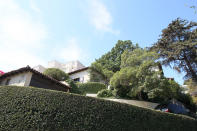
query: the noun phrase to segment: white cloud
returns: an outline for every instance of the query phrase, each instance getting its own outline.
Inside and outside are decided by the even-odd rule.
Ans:
[[[32,66],[43,63],[42,61],[36,53],[39,48],[43,47],[42,40],[43,40],[47,37],[47,33],[46,29],[43,24],[38,20],[40,19],[33,18],[30,13],[29,13],[23,9],[13,0],[0,0],[0,64],[0,70],[7,71],[18,68],[28,65]]]
[[[66,42],[65,47],[64,46],[61,50],[60,48],[59,57],[65,61],[69,61],[78,60],[86,59],[88,57],[87,52],[84,51],[86,50],[82,50],[82,49],[79,45],[77,39],[73,37],[73,38],[70,39]]]
[[[30,3],[31,9],[38,13],[41,13],[41,11],[37,6],[35,3],[35,0],[30,0]]]
[[[118,33],[119,35],[119,31],[118,30],[114,30],[112,27],[112,17],[109,11],[108,11],[106,6],[99,0],[88,0],[89,8],[89,15],[91,24],[93,24],[97,30],[105,31],[106,32],[110,32],[117,35]]]

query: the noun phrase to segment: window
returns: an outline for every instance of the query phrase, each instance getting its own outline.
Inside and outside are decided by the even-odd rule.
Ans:
[[[10,79],[8,79],[7,78],[6,83],[5,85],[9,85],[10,81]]]
[[[80,80],[80,78],[76,78],[72,80],[75,82],[79,82]]]

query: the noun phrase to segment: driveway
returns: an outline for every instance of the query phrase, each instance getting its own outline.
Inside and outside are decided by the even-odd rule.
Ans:
[[[120,99],[113,99],[109,98],[111,99],[107,98],[104,98],[104,99],[112,101],[121,102],[119,103],[124,103],[137,106],[151,109],[155,109],[156,106],[160,104],[157,103],[155,103],[144,101],[134,100]],[[97,97],[97,94],[86,94],[86,96],[93,97]]]

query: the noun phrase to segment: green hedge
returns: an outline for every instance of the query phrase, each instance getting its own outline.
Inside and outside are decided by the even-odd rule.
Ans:
[[[112,90],[104,89],[103,89],[97,93],[97,96],[100,97],[112,97],[113,95]]]
[[[171,114],[159,112],[130,105],[94,98],[71,94],[63,92],[37,88],[29,87],[0,87],[0,130],[52,130],[50,131],[59,130],[63,130],[70,131],[75,130],[106,131],[122,131],[120,130],[127,131],[137,131],[146,130],[157,131],[176,130],[178,131],[183,130],[187,130],[191,131],[193,130],[197,131],[197,122],[190,118],[182,116]]]
[[[77,84],[79,88],[79,90],[85,93],[92,93],[97,94],[97,92],[103,89],[106,89],[107,88],[105,84],[97,82],[89,82],[85,83],[79,83]]]

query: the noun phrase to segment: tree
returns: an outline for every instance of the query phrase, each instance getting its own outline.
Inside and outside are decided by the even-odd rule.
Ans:
[[[192,93],[197,91],[197,82],[196,82],[191,79],[187,79],[189,80],[184,81],[184,85],[185,83],[189,89],[189,91],[192,95]]]
[[[108,84],[111,77],[111,75],[112,77],[114,73],[111,71],[102,67],[103,66],[99,63],[95,62],[91,64],[90,71],[90,81],[98,82],[102,82],[107,85]]]
[[[167,28],[163,29],[161,37],[150,49],[155,51],[160,54],[159,55],[162,60],[162,64],[168,66],[173,66],[173,68],[180,72],[182,71],[186,73],[185,78],[187,79],[191,78],[196,81],[197,81],[197,23],[195,22],[188,22],[187,20],[183,20],[179,18],[170,23]]]
[[[78,88],[78,87],[74,82],[69,76],[68,74],[61,70],[57,68],[49,68],[47,69],[43,72],[44,74],[49,76],[59,81],[66,81],[64,82],[68,83],[69,86],[72,87],[70,90],[71,93],[82,94],[82,93]]]
[[[160,69],[158,67],[158,63],[154,61],[157,59],[157,54],[153,52],[148,52],[147,50],[143,49],[136,49],[133,51],[127,51],[127,50],[122,54],[121,63],[121,70],[115,73],[112,78],[111,77],[110,83],[113,88],[115,88],[116,92],[117,95],[123,97],[136,97],[143,100],[143,96],[142,96],[144,92],[147,92],[153,88],[159,87],[158,86],[159,82],[158,80],[162,77],[162,73],[160,71],[156,71],[156,69]]]
[[[126,50],[130,50],[131,51],[137,48],[139,48],[137,44],[135,45],[134,46],[130,40],[125,41],[119,40],[115,46],[109,52],[105,54],[100,58],[96,60],[96,61],[91,64],[90,69],[90,80],[98,82],[98,81],[102,81],[106,84],[108,84],[110,79],[113,75],[116,72],[120,70],[121,61],[121,57],[122,53]]]
[[[55,68],[49,68],[47,69],[43,72],[44,74],[49,76],[59,81],[64,81],[68,79],[69,79],[69,78],[68,74],[67,74],[63,71],[59,69]]]
[[[121,63],[121,70],[115,73],[111,79],[110,82],[111,86],[115,89],[113,94],[116,94],[116,96],[134,98],[142,100],[148,100],[156,102],[166,102],[171,99],[174,98],[179,100],[182,98],[181,89],[179,85],[175,81],[171,80],[169,80],[163,76],[162,70],[161,70],[159,65],[160,65],[158,61],[156,61],[158,58],[157,53],[153,52],[150,52],[145,49],[137,49],[133,51],[132,52],[126,51],[122,54]]]

